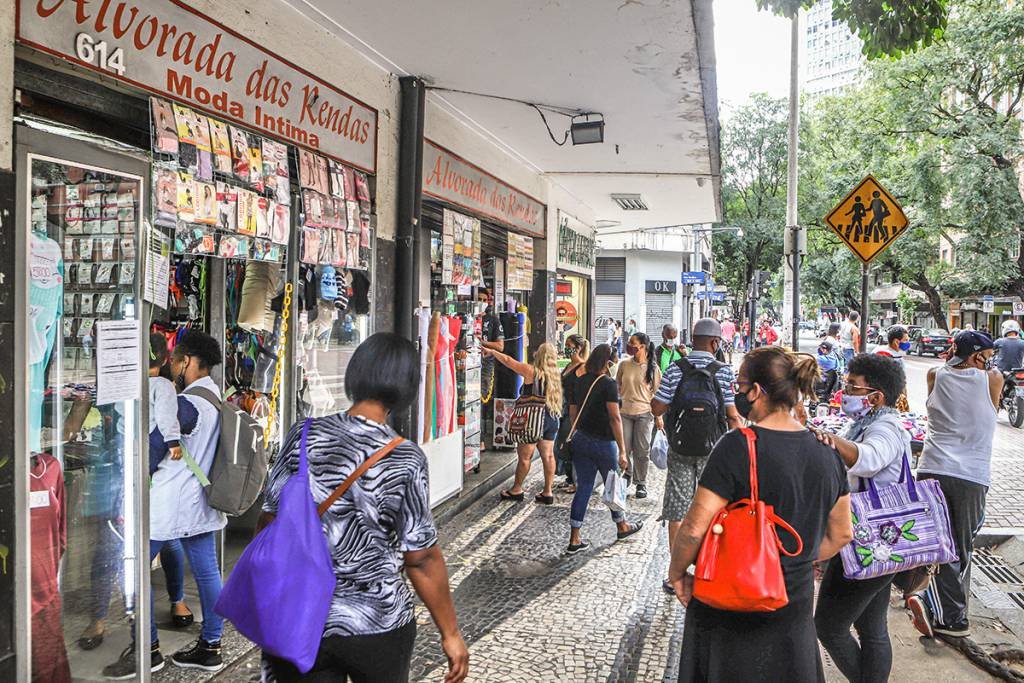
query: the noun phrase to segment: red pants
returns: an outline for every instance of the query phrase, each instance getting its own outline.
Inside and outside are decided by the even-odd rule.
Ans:
[[[61,611],[61,599],[57,598],[33,615],[31,640],[32,646],[32,683],[71,683],[71,672],[64,642]]]

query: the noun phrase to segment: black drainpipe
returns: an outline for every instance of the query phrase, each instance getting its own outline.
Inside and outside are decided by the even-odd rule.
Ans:
[[[421,215],[422,166],[424,129],[425,87],[421,80],[412,76],[400,77],[400,114],[395,273],[396,309],[395,329],[398,334],[414,341],[418,340],[414,315],[421,290],[420,279],[423,274],[429,275],[429,241],[422,238]],[[416,433],[418,426],[415,419],[416,411],[414,406],[394,417],[395,428],[406,437]]]

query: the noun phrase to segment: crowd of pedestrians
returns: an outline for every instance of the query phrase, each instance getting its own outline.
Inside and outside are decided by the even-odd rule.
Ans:
[[[745,353],[736,371],[728,358],[750,340],[748,324],[702,318],[691,329],[692,349],[677,345],[678,330],[667,324],[657,347],[645,333],[612,321],[608,342],[594,347],[580,334],[567,337],[561,370],[554,345],[541,344],[524,363],[488,346],[482,353],[523,378],[522,396],[543,401],[543,424],[536,442],[519,444],[515,477],[500,499],[521,504],[534,453],[539,451],[544,477],[534,502],[551,506],[557,490],[571,494],[566,554],[579,554],[592,548],[583,531],[594,487],[623,476],[639,500],[648,495],[652,441],[661,431],[668,446],[666,479],[659,520],[667,523],[670,558],[663,587],[686,605],[679,681],[823,681],[818,641],[850,681],[887,681],[893,664],[887,614],[893,586],[899,586],[916,627],[925,635],[966,636],[972,550],[984,513],[1002,372],[992,367],[993,341],[975,330],[958,333],[947,362],[928,373],[928,431],[917,477],[939,482],[957,559],[935,566],[855,578],[839,554],[850,546],[864,557],[861,525],[856,527],[850,497],[908,482],[910,438],[898,415],[906,396],[907,329],[893,327],[886,345],[871,354],[854,354],[856,314],[832,326],[814,354],[798,354],[768,342],[763,324],[757,332],[766,343]],[[419,379],[419,355],[412,343],[391,333],[371,335],[353,354],[344,384],[352,405],[347,411],[294,424],[268,478],[258,530],[279,523],[293,475],[306,476],[314,504],[323,505],[321,520],[336,583],[312,669],[266,650],[263,659],[264,680],[408,681],[416,628],[411,591],[415,591],[434,619],[449,666],[445,681],[457,683],[466,677],[470,660],[458,623],[430,507],[426,456],[415,442],[401,439],[389,424],[390,416],[413,403]],[[197,643],[169,658],[177,665],[215,671],[223,667],[219,646],[224,622],[215,609],[222,590],[214,536],[225,524],[224,514],[207,505],[194,467],[209,472],[219,435],[216,386],[208,375],[222,361],[215,340],[197,332],[183,337],[169,357],[154,341],[151,437],[156,457],[151,496],[151,559],[163,553],[175,623],[192,620],[181,593],[184,556],[198,585],[203,624]],[[824,382],[830,391],[841,388],[842,410],[852,423],[842,436],[807,427],[803,403],[820,399]],[[770,553],[743,532],[727,511],[745,508],[780,545]],[[625,541],[644,526],[617,506],[609,506],[617,540]],[[134,678],[134,645],[104,672],[111,678]],[[734,567],[737,554],[766,563],[752,582]],[[151,661],[154,672],[164,665],[153,621]],[[102,640],[102,619],[82,637]],[[777,600],[769,610],[759,606],[769,593]],[[912,523],[898,532],[914,539]],[[772,562],[779,580],[770,587]]]

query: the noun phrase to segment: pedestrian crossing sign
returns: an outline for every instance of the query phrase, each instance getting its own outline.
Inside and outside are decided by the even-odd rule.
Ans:
[[[900,205],[880,184],[873,176],[867,175],[825,218],[826,224],[864,263],[868,263],[906,231],[909,222]]]

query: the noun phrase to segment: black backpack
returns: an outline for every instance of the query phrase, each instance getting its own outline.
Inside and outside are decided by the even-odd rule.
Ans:
[[[683,372],[670,405],[666,428],[670,449],[673,454],[695,459],[707,457],[718,440],[728,430],[723,394],[715,374],[726,365],[715,360],[703,368],[697,368],[684,358],[674,363]]]

